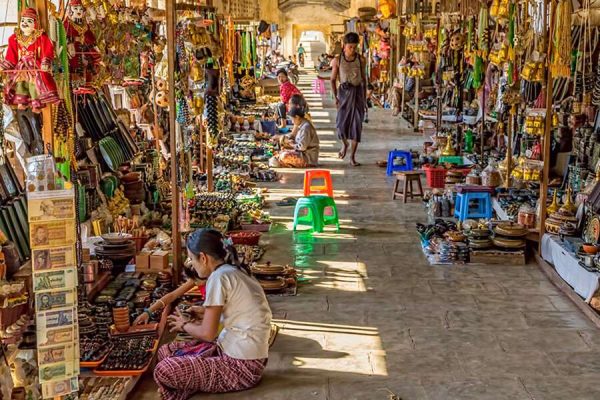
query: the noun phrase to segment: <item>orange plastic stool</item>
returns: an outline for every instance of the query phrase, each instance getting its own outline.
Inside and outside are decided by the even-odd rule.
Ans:
[[[323,170],[314,169],[310,170],[306,170],[304,178],[304,196],[307,197],[313,194],[325,194],[328,196],[333,198],[333,187],[332,182],[331,175],[329,170]],[[324,179],[324,186],[313,186],[312,182],[318,179]]]

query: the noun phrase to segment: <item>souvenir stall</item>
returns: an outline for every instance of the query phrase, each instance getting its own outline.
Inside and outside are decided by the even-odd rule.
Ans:
[[[562,187],[553,188],[553,174],[544,166],[543,188],[551,188],[545,191],[543,198],[550,198],[552,203],[542,209],[541,219],[543,223],[540,230],[542,237],[538,261],[544,270],[586,314],[590,315],[595,322],[599,323],[600,303],[600,274],[598,254],[599,228],[598,204],[600,175],[598,165],[599,149],[595,139],[599,128],[598,112],[600,88],[600,77],[595,67],[598,63],[597,55],[600,30],[600,8],[593,2],[585,2],[580,9],[571,10],[568,4],[559,4],[556,12],[570,12],[571,41],[553,49],[553,56],[565,57],[571,52],[570,76],[565,77],[565,69],[552,68],[547,84],[555,88],[553,99],[548,99],[547,112],[553,112],[552,124],[546,124],[545,137],[552,135],[554,141],[551,148],[544,147],[543,152],[551,154],[558,148],[557,163],[564,162],[564,173]],[[566,200],[561,189],[567,187]],[[561,33],[559,24],[556,31],[557,35]],[[571,200],[571,192],[578,194]],[[570,81],[565,83],[567,77]]]
[[[397,51],[397,40],[398,22],[395,16],[395,2],[382,1],[378,3],[378,8],[364,7],[359,9],[359,18],[347,22],[347,29],[358,33],[362,37],[360,51],[367,62],[366,68],[368,84],[372,86],[371,92],[372,96],[369,101],[383,107],[388,102],[387,97],[395,67],[395,59]]]
[[[232,238],[244,262],[252,265],[265,254],[259,237],[271,227],[270,215],[263,210],[264,197],[256,182],[275,182],[279,176],[267,165],[276,149],[262,127],[268,106],[241,100],[235,87],[241,84],[249,99],[255,97],[256,24],[236,25],[231,17],[217,14],[212,6],[169,2],[166,10],[119,2],[69,0],[59,5],[61,12],[41,1],[33,2],[40,13],[23,1],[20,24],[0,62],[1,101],[0,224],[0,355],[6,362],[0,371],[3,397],[22,396],[33,399],[67,396],[80,390],[81,398],[124,398],[151,363],[171,310],[170,306],[151,314],[149,325],[133,326],[133,320],[182,281],[182,243],[186,233],[200,227],[214,226]],[[293,268],[271,265],[253,266],[266,292],[293,296],[298,286]]]
[[[426,198],[431,223],[417,226],[431,263],[480,262],[523,263],[526,248],[536,248],[542,236],[542,251],[552,239],[545,231],[564,236],[579,235],[582,211],[581,205],[594,186],[596,175],[593,135],[596,113],[592,100],[596,73],[589,67],[597,63],[597,28],[590,23],[590,4],[574,10],[568,1],[560,1],[553,7],[540,0],[532,5],[508,0],[489,3],[467,2],[461,5],[442,5],[436,50],[435,81],[436,92],[430,107],[433,120],[424,136],[429,137],[419,158],[427,175],[427,184],[432,189]],[[401,170],[406,161],[393,159],[393,167]],[[444,218],[457,218],[457,223]],[[422,108],[419,115],[427,116]]]

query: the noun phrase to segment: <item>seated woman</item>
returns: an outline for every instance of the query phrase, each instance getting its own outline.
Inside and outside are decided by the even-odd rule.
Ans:
[[[271,160],[271,164],[276,167],[299,168],[314,167],[318,165],[320,142],[316,130],[312,124],[307,118],[307,105],[302,95],[293,95],[290,100],[290,108],[289,115],[293,117],[294,126],[291,133],[287,135],[275,135],[272,140],[279,141],[282,150],[278,156]]]
[[[277,70],[277,78],[280,85],[280,101],[277,107],[277,114],[278,118],[279,128],[285,128],[287,124],[287,110],[289,107],[289,102],[292,96],[298,94],[302,95],[300,91],[289,79],[288,73],[284,68]]]
[[[256,386],[260,380],[267,363],[272,315],[263,290],[257,280],[251,276],[248,270],[238,265],[235,249],[217,230],[203,229],[192,233],[187,241],[188,255],[193,263],[185,272],[195,279],[207,279],[203,318],[201,322],[191,322],[179,314],[169,317],[170,332],[184,332],[197,339],[191,342],[173,343],[162,346],[158,353],[158,362],[154,370],[154,377],[163,400],[185,400],[197,392],[220,393],[244,390]],[[224,329],[218,334],[220,321]]]

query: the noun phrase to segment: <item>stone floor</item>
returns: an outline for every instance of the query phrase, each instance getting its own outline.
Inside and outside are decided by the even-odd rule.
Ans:
[[[274,317],[282,329],[271,351],[268,367],[262,383],[254,390],[224,395],[197,395],[197,399],[311,399],[318,400],[391,399],[392,394],[404,400],[495,399],[600,399],[600,332],[546,278],[534,264],[523,266],[474,266],[430,267],[422,255],[413,224],[426,220],[421,203],[404,204],[391,200],[391,182],[374,162],[385,158],[389,148],[417,148],[422,141],[387,112],[374,111],[365,129],[358,157],[363,166],[354,168],[336,158],[338,149],[334,132],[335,114],[329,97],[310,94],[311,75],[304,75],[300,82],[310,103],[313,117],[321,138],[323,166],[332,170],[337,203],[342,219],[342,231],[314,235],[291,232],[293,208],[272,205],[270,211],[279,225],[266,239],[268,250],[264,261],[295,263],[306,280],[296,297],[270,297]],[[270,201],[301,194],[303,171],[283,170],[281,183],[270,185]],[[148,376],[131,398],[156,399],[159,394]]]

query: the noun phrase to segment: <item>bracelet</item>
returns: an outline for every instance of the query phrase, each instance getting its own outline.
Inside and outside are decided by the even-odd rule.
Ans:
[[[152,318],[152,316],[153,312],[148,308],[146,308],[145,310],[144,308],[144,313],[145,313],[150,317],[148,318]]]
[[[165,302],[161,299],[159,299],[158,301],[157,299],[157,304],[158,302],[162,303],[162,307],[163,309],[167,307],[166,306]]]

